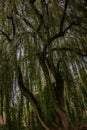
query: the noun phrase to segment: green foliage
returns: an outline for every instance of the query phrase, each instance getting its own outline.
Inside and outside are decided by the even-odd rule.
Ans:
[[[39,130],[43,129],[37,118],[37,113],[35,113],[31,100],[27,101],[27,100],[21,92],[18,84],[17,73],[17,65],[19,65],[21,69],[23,78],[23,82],[26,87],[34,96],[39,103],[46,122],[49,124],[49,122],[53,123],[57,122],[60,123],[59,116],[57,116],[55,108],[56,100],[59,101],[58,95],[57,96],[58,99],[56,99],[56,90],[60,91],[61,85],[56,83],[60,74],[64,82],[64,93],[63,97],[64,101],[64,105],[62,109],[65,110],[68,117],[71,122],[76,123],[78,122],[87,116],[85,113],[87,112],[87,51],[87,20],[86,16],[87,8],[84,7],[83,1],[79,0],[74,1],[70,0],[60,1],[62,0],[38,0],[34,1],[34,3],[30,0],[13,0],[15,1],[9,0],[0,1],[0,113],[2,114],[4,110],[7,116],[6,119],[6,126],[9,130],[14,129],[20,130],[23,127],[28,128],[28,130]],[[13,128],[14,122],[15,124]]]

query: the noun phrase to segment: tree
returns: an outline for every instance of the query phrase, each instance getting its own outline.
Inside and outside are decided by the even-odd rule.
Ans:
[[[13,1],[6,0],[5,2],[1,1],[1,9],[0,28],[1,38],[0,36],[1,42],[0,48],[1,54],[1,72],[0,76],[1,82],[1,86],[3,83],[3,89],[0,90],[0,94],[2,99],[1,104],[1,108],[3,108],[3,100],[7,99],[6,103],[7,110],[10,106],[11,98],[13,92],[13,87],[20,88],[22,95],[26,97],[29,101],[29,109],[31,112],[31,104],[33,108],[37,117],[35,117],[36,121],[38,117],[38,119],[44,129],[49,130],[56,130],[61,129],[66,130],[69,128],[69,124],[68,117],[72,121],[79,121],[83,115],[83,112],[86,111],[86,93],[87,95],[86,86],[86,79],[83,79],[87,72],[86,67],[87,53],[86,46],[87,48],[86,41],[86,35],[87,29],[86,27],[87,23],[86,12],[87,10],[84,5],[82,1],[78,1],[64,0],[66,1],[58,0],[50,1],[44,0],[36,1],[38,0]],[[12,119],[8,119],[8,123],[9,125]],[[10,117],[9,110],[7,112],[9,115],[6,117]],[[7,74],[6,68],[9,70]],[[22,111],[22,117],[23,115],[23,108]]]

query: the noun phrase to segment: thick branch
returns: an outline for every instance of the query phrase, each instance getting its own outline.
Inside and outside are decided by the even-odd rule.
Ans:
[[[73,27],[71,26],[76,26],[80,27],[85,31],[87,32],[87,28],[85,28],[85,27],[81,25],[81,22],[80,24],[77,20],[77,22],[73,21],[74,22],[70,22],[72,23],[66,27],[65,30],[59,32],[50,38],[47,43],[44,47],[43,52],[44,55],[46,55],[46,52],[49,45],[55,40],[59,38],[64,36],[67,31]],[[87,53],[84,54],[78,53],[83,56],[87,56]]]
[[[79,25],[77,23],[73,22],[67,27],[65,27],[67,28],[63,31],[56,34],[49,39],[47,44],[44,46],[43,53],[45,56],[47,49],[47,47],[55,40],[59,38],[64,36],[65,34],[72,26],[77,25]]]
[[[64,107],[64,81],[62,77],[58,67],[55,67],[55,66],[52,59],[46,58],[46,61],[50,71],[53,75],[55,79],[55,88],[54,88],[56,99],[61,107]]]
[[[50,43],[52,42],[56,39],[60,37],[63,37],[65,34],[72,26],[77,25],[79,25],[77,23],[73,22],[68,26],[67,26],[65,30],[56,34],[52,37],[50,38],[48,44],[52,44]]]
[[[39,104],[37,100],[34,96],[25,86],[23,82],[23,80],[22,75],[19,65],[17,69],[18,75],[18,84],[22,93],[31,103],[32,104],[38,118],[42,126],[47,130],[52,130],[51,127],[52,127],[50,123],[50,125],[46,123],[44,118]]]

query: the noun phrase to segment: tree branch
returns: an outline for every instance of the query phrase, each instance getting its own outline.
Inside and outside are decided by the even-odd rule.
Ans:
[[[67,48],[63,47],[64,48],[53,48],[52,51],[57,51],[55,50],[60,51],[66,51],[73,52],[81,56],[87,56],[87,52],[81,53],[82,52],[85,50],[75,50],[71,48]]]
[[[11,19],[13,31],[13,36],[15,36],[16,30],[15,25],[14,18],[11,14],[11,16],[7,16],[8,19]]]
[[[14,36],[16,32],[14,20],[13,16],[11,15],[12,16],[7,16],[8,19],[11,19],[12,25],[13,30],[12,28],[13,31],[13,36]],[[3,35],[7,38],[8,42],[11,42],[13,40],[11,39],[10,38],[8,35],[8,33],[7,35],[4,31],[0,30],[0,31],[2,34]]]
[[[47,44],[44,46],[43,53],[45,56],[47,48],[52,42],[58,38],[63,37],[65,34],[72,26],[77,25],[79,25],[77,23],[73,22],[67,27],[65,27],[67,28],[63,31],[56,34],[49,39]]]
[[[28,19],[24,18],[23,19],[23,20],[28,26],[34,30],[35,30],[35,29],[31,23],[30,23]]]
[[[68,5],[68,1],[70,0],[65,0],[64,12],[63,13],[60,24],[60,32],[64,31],[63,30],[63,27],[65,19],[67,7]]]
[[[34,32],[33,34],[38,34],[38,36],[42,39],[40,40],[44,41],[43,37],[39,32],[40,28],[42,24],[42,22],[40,26],[39,24],[39,26],[36,30],[34,27],[26,18],[23,18],[23,20],[26,24],[26,25],[30,27]]]
[[[9,38],[8,33],[7,35],[4,31],[0,30],[1,34],[5,36],[7,38],[8,42],[11,42],[13,40]]]
[[[40,21],[40,23],[37,29],[37,31],[39,31],[41,26],[42,26],[43,22],[43,16],[41,14],[34,5],[34,2],[37,0],[29,0],[29,4],[30,4],[33,10],[37,16]]]
[[[79,25],[77,23],[73,22],[67,27],[65,27],[67,28],[63,31],[56,34],[52,37],[49,39],[48,44],[49,44],[56,39],[60,37],[63,37],[65,34],[72,26],[77,25]]]
[[[43,116],[43,114],[41,110],[40,105],[36,98],[34,96],[29,90],[29,89],[26,88],[23,82],[23,79],[21,70],[19,66],[17,66],[18,80],[18,84],[23,95],[24,96],[30,101],[33,106],[33,107],[40,122],[43,127],[47,130],[53,130],[51,129],[53,126],[45,122],[45,120]]]

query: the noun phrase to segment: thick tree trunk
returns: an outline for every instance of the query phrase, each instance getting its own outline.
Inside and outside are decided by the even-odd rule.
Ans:
[[[55,75],[55,82],[56,80],[55,91],[56,99],[58,102],[59,106],[61,106],[64,110],[64,80],[63,80],[61,75],[59,71],[57,71],[57,73]]]
[[[56,105],[56,107],[55,108],[57,113],[59,117],[61,122],[61,126],[63,127],[60,127],[64,129],[62,130],[68,130],[68,120],[66,114],[66,112],[64,110],[64,81],[61,74],[59,70],[59,67],[55,67],[55,66],[52,59],[48,58],[46,58],[46,62],[50,71],[53,75],[55,79],[55,84],[53,86],[56,99],[55,103]]]
[[[50,85],[50,82],[49,69],[53,75],[55,79],[55,85],[54,89],[56,100],[55,102],[56,106],[55,104],[55,109],[57,113],[57,115],[60,119],[61,125],[62,127],[60,129],[63,130],[68,130],[68,122],[64,109],[64,82],[60,73],[57,67],[57,69],[56,69],[52,61],[51,64],[47,58],[46,61],[40,57],[40,63],[46,77],[47,81]],[[56,125],[55,125],[51,122],[47,121],[49,122],[45,122],[45,119],[41,110],[40,105],[34,96],[25,86],[23,82],[23,80],[21,70],[19,66],[18,67],[18,71],[17,69],[18,75],[18,84],[23,95],[24,96],[30,101],[33,106],[34,109],[39,120],[41,124],[44,128],[46,130],[59,130],[59,126],[60,127],[61,126]]]

